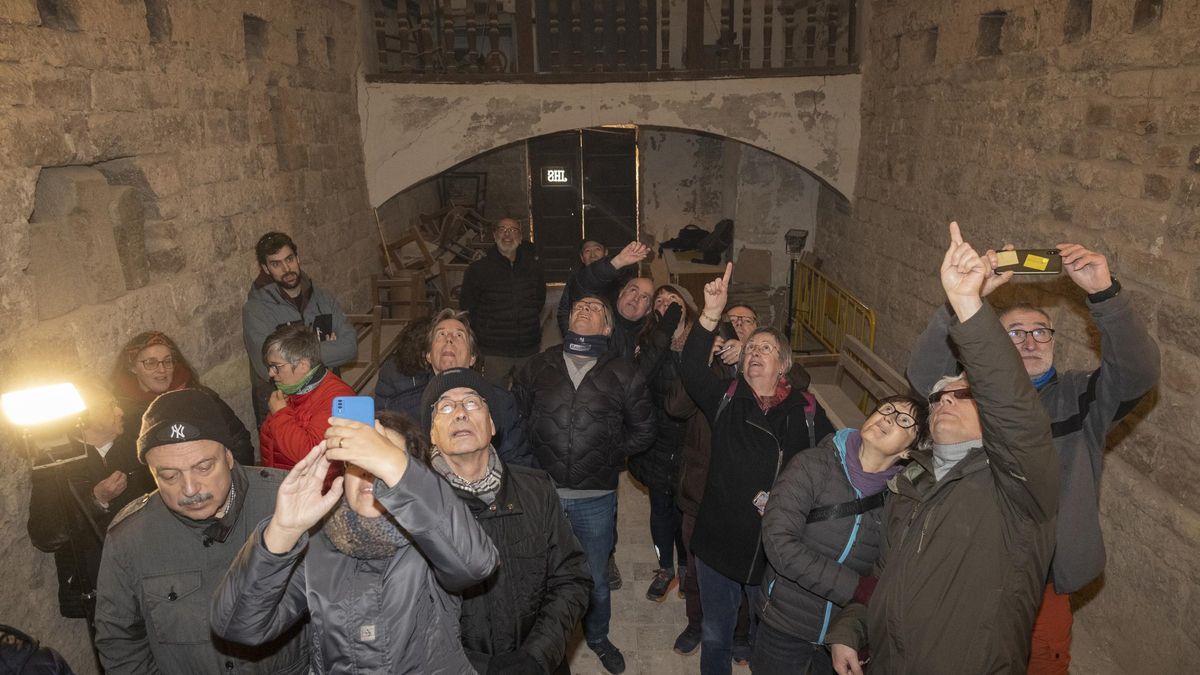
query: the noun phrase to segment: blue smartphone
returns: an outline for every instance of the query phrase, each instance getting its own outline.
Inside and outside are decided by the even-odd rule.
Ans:
[[[374,428],[375,424],[374,398],[367,396],[344,396],[333,398],[331,416],[357,421]]]

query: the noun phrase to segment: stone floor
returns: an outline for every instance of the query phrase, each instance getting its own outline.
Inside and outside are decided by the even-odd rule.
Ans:
[[[612,619],[610,625],[610,639],[624,653],[628,675],[679,675],[699,672],[699,650],[688,656],[677,655],[672,649],[675,638],[686,625],[684,602],[673,587],[663,603],[654,603],[644,597],[657,564],[649,532],[649,504],[647,495],[625,471],[622,475],[618,496],[618,542],[615,557],[623,578],[623,586],[612,593]],[[572,645],[571,671],[575,675],[603,675],[607,673],[594,655],[582,641],[582,634],[578,633]],[[749,668],[735,666],[734,675],[749,675]]]

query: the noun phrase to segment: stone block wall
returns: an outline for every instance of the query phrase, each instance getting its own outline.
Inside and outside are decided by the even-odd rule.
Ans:
[[[0,3],[0,203],[0,307],[6,322],[0,338],[0,391],[38,380],[50,380],[80,368],[107,374],[119,345],[136,333],[153,327],[173,335],[203,378],[251,422],[245,361],[240,332],[240,308],[256,269],[252,246],[267,229],[288,230],[298,242],[305,268],[320,284],[332,287],[349,311],[365,309],[368,275],[378,270],[377,235],[366,194],[357,106],[358,30],[357,4],[348,0],[306,1],[14,0]],[[28,463],[6,427],[0,445],[0,566],[9,572],[0,589],[0,622],[18,626],[64,652],[78,672],[92,672],[83,622],[58,618],[53,562],[27,542]]]
[[[1200,391],[1200,46],[1200,5],[1192,1],[1100,0],[875,0],[866,6],[860,159],[852,213],[843,213],[827,191],[817,205],[822,228],[817,247],[826,271],[863,297],[881,315],[877,348],[896,363],[905,363],[911,343],[942,296],[935,273],[946,245],[946,222],[957,218],[970,242],[984,248],[1011,242],[1022,248],[1077,242],[1104,253],[1163,351],[1163,382],[1111,439],[1101,506],[1109,553],[1105,577],[1075,598],[1080,626],[1109,646],[1109,654],[1124,672],[1192,672],[1200,661],[1200,643],[1194,630],[1200,604],[1200,459],[1195,398]],[[1097,338],[1089,329],[1081,291],[1064,278],[1013,285],[1000,300],[1025,299],[1048,306],[1060,330],[1057,363],[1061,367],[1095,367]]]

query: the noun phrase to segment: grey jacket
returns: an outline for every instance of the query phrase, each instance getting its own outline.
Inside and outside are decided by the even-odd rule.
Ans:
[[[277,283],[254,283],[248,293],[242,312],[243,339],[252,370],[256,377],[263,382],[269,380],[266,367],[262,360],[261,351],[266,338],[280,325],[300,321],[310,326],[319,314],[332,314],[332,327],[337,340],[320,342],[321,362],[328,367],[334,368],[353,361],[357,356],[357,335],[334,296],[323,288],[317,286],[306,276],[304,280],[312,285],[312,295],[305,306],[302,314],[290,300],[284,297]]]
[[[237,495],[226,517],[218,521],[193,522],[168,510],[156,491],[132,502],[114,518],[105,543],[97,587],[96,644],[104,670],[113,674],[174,673],[307,673],[309,657],[305,624],[279,635],[267,645],[251,648],[229,643],[213,636],[206,620],[212,598],[230,564],[256,525],[274,511],[276,490],[286,474],[279,470],[233,465],[233,482]]]
[[[1051,420],[1051,428],[1060,462],[1060,491],[1055,553],[1051,569],[1056,590],[1060,593],[1073,593],[1101,574],[1105,565],[1105,551],[1099,519],[1099,492],[1107,434],[1157,382],[1160,374],[1160,351],[1141,320],[1135,313],[1128,295],[1119,295],[1088,307],[1101,336],[1101,365],[1097,370],[1060,372],[1039,388],[1039,396]],[[946,340],[950,327],[955,322],[945,305],[936,312],[914,347],[907,374],[916,391],[927,395],[940,377],[957,372],[957,362]]]
[[[310,613],[313,637],[312,670],[322,673],[370,673],[473,674],[459,639],[459,599],[446,593],[462,590],[487,577],[497,566],[497,550],[468,508],[446,482],[415,460],[392,489],[377,480],[374,494],[411,538],[390,560],[360,560],[339,552],[323,532],[302,538],[290,553],[272,555],[262,542],[265,520],[245,543],[214,600],[210,618],[213,631],[226,639],[251,644],[273,639]]]
[[[806,523],[809,513],[817,508],[835,505],[870,495],[858,493],[851,485],[845,465],[845,439],[854,430],[842,429],[822,440],[818,447],[801,452],[788,463],[773,487],[763,518],[763,542],[768,561],[758,602],[759,617],[774,629],[808,642],[823,643],[832,616],[851,600],[861,576],[870,574],[879,553],[882,506],[858,515]]]

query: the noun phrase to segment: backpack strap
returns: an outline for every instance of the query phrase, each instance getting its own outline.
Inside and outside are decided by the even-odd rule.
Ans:
[[[834,505],[819,507],[810,511],[806,520],[807,524],[858,515],[879,507],[883,505],[887,490],[883,490],[875,495],[862,499],[856,499]]]

